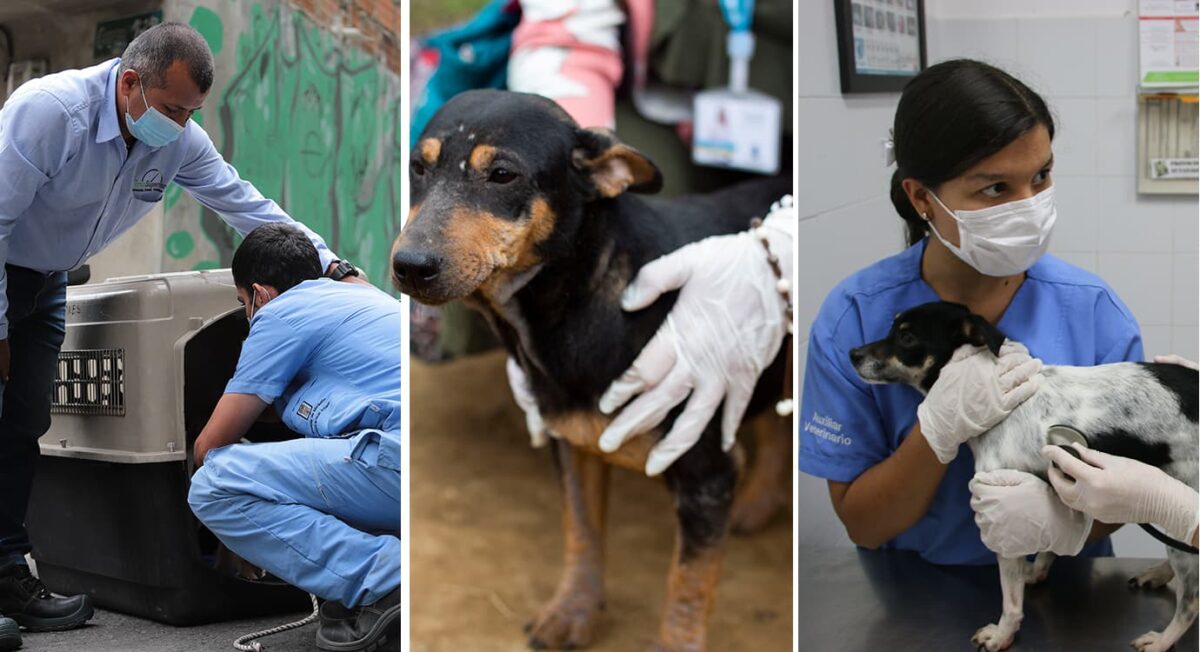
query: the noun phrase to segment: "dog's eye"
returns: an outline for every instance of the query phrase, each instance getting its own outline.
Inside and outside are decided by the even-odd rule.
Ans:
[[[914,347],[917,343],[917,339],[915,335],[913,335],[911,331],[905,330],[899,332],[897,335],[897,343],[901,346],[907,348]]]
[[[421,162],[413,159],[410,163],[410,170],[413,175],[418,176],[423,176],[425,172],[425,166]]]
[[[516,178],[516,174],[505,168],[495,168],[490,173],[487,182],[499,184],[506,184],[512,181]]]

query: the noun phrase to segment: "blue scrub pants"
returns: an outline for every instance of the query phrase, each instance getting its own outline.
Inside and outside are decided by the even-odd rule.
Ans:
[[[66,272],[43,273],[6,264],[10,358],[10,378],[7,384],[0,383],[0,565],[24,562],[24,555],[32,550],[24,524],[35,471],[40,452],[38,439],[49,429],[53,384],[57,368],[57,357],[65,337]]]
[[[400,514],[400,460],[393,454],[380,454],[380,437],[391,437],[398,451],[398,434],[367,430],[345,439],[307,438],[275,443],[232,445],[209,451],[203,466],[192,477],[188,500],[195,515],[235,554],[295,586],[327,600],[335,600],[350,608],[376,602],[401,584]]]

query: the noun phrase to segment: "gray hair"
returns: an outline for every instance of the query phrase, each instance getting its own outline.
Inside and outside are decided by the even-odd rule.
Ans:
[[[166,86],[165,72],[177,61],[182,61],[187,65],[191,79],[205,94],[213,83],[213,56],[207,42],[193,27],[177,22],[167,22],[155,26],[139,34],[126,48],[121,59],[120,72],[131,69],[137,72],[145,85],[150,88],[161,88]]]

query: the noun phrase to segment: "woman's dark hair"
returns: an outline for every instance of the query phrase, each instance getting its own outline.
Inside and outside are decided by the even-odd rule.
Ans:
[[[321,277],[323,272],[318,252],[312,242],[300,229],[285,223],[269,223],[256,228],[247,235],[234,254],[231,267],[235,285],[248,291],[254,283],[273,286],[278,292],[283,292],[304,281]]]
[[[919,216],[902,187],[904,178],[914,178],[931,189],[960,175],[975,164],[999,151],[1037,126],[1042,125],[1054,137],[1054,121],[1044,100],[1026,85],[998,68],[975,60],[957,59],[938,63],[921,72],[905,86],[897,108],[892,133],[896,165],[891,184],[891,200],[900,216],[906,221],[908,245],[918,243],[928,233],[928,223]]]

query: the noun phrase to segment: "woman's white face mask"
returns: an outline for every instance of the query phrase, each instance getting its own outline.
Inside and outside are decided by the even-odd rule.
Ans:
[[[934,235],[961,260],[986,276],[1001,277],[1024,273],[1046,252],[1056,218],[1054,187],[1052,186],[1032,197],[978,210],[951,210],[930,189],[929,194],[958,224],[959,246],[952,245],[934,228],[932,220],[926,218]]]

